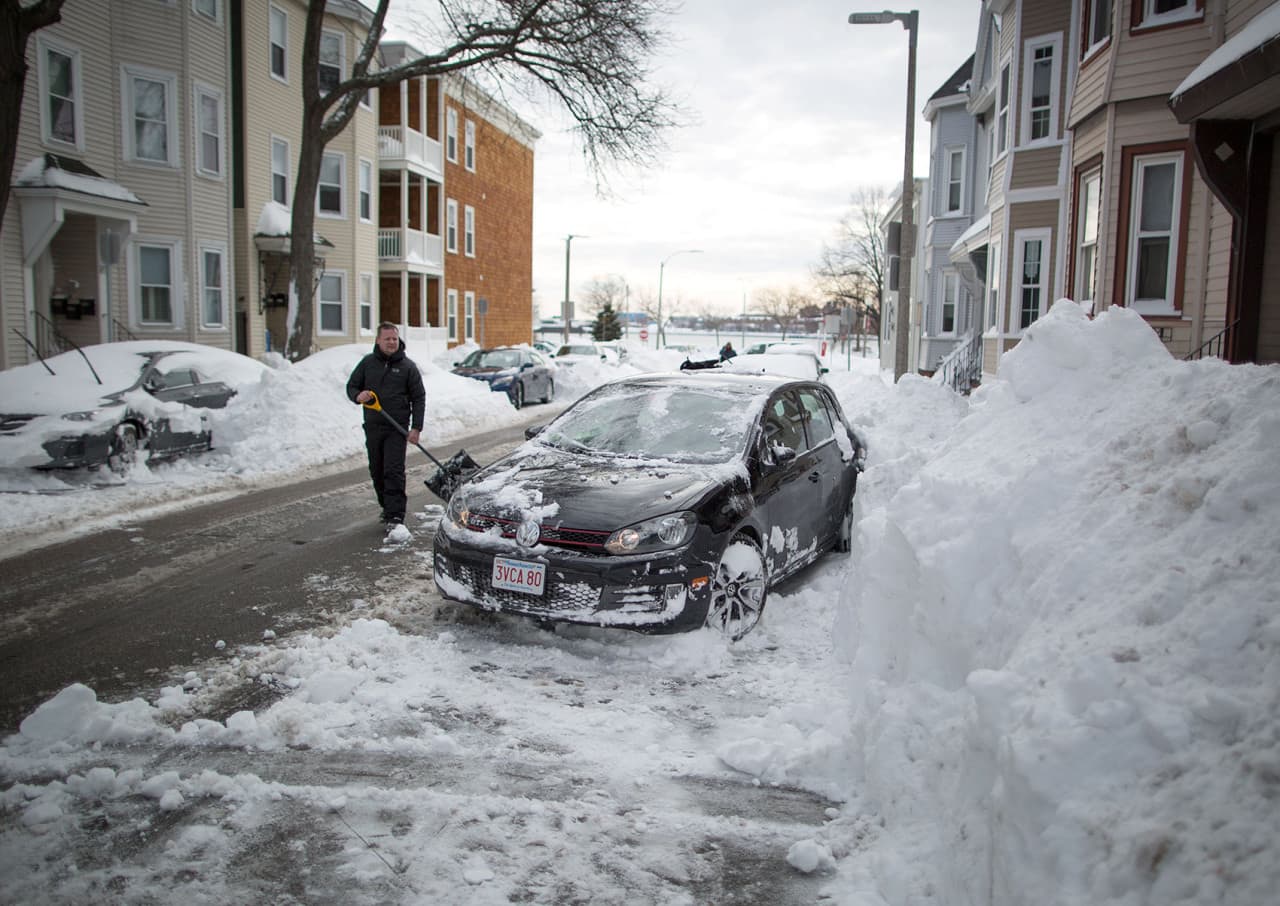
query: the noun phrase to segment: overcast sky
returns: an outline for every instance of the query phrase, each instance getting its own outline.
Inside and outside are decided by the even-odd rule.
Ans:
[[[557,315],[564,294],[565,236],[583,235],[572,242],[570,280],[575,300],[593,278],[625,277],[632,294],[656,295],[661,261],[678,249],[703,249],[702,254],[683,254],[669,260],[663,275],[664,312],[693,313],[704,307],[736,312],[757,288],[807,285],[822,244],[829,239],[855,188],[871,185],[896,186],[902,177],[908,41],[902,25],[849,26],[848,13],[884,9],[884,3],[837,0],[687,0],[669,26],[673,41],[656,74],[695,116],[697,124],[669,134],[669,150],[653,170],[612,179],[613,198],[599,200],[579,149],[562,120],[550,112],[527,115],[543,133],[535,155],[534,299],[543,316]],[[920,0],[894,9],[920,9],[917,69],[915,176],[927,176],[929,131],[920,113],[926,100],[974,50],[980,6],[979,0]]]

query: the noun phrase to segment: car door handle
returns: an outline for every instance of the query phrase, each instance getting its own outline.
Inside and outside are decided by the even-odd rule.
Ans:
[[[816,483],[821,481],[821,476],[820,472],[815,470],[808,476],[810,481]]]

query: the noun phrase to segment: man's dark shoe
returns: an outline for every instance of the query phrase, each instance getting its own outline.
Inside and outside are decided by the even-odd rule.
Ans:
[[[389,515],[385,520],[385,522],[388,527],[392,527],[403,524],[404,520],[403,516],[393,515]]]
[[[387,523],[391,517],[385,510],[380,513],[379,520],[382,523]]]

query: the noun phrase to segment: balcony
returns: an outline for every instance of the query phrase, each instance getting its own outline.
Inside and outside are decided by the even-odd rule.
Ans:
[[[398,164],[403,163],[420,167],[438,179],[443,173],[443,156],[441,144],[422,133],[399,126],[379,126],[378,131],[380,162],[388,164]]]
[[[378,255],[381,262],[396,262],[438,270],[443,266],[443,253],[442,236],[407,228],[405,229],[378,229]]]

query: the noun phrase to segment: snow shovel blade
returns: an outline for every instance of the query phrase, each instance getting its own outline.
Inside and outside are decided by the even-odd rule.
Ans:
[[[424,481],[429,490],[446,503],[460,485],[482,468],[463,450],[459,450],[439,467],[433,475]]]

